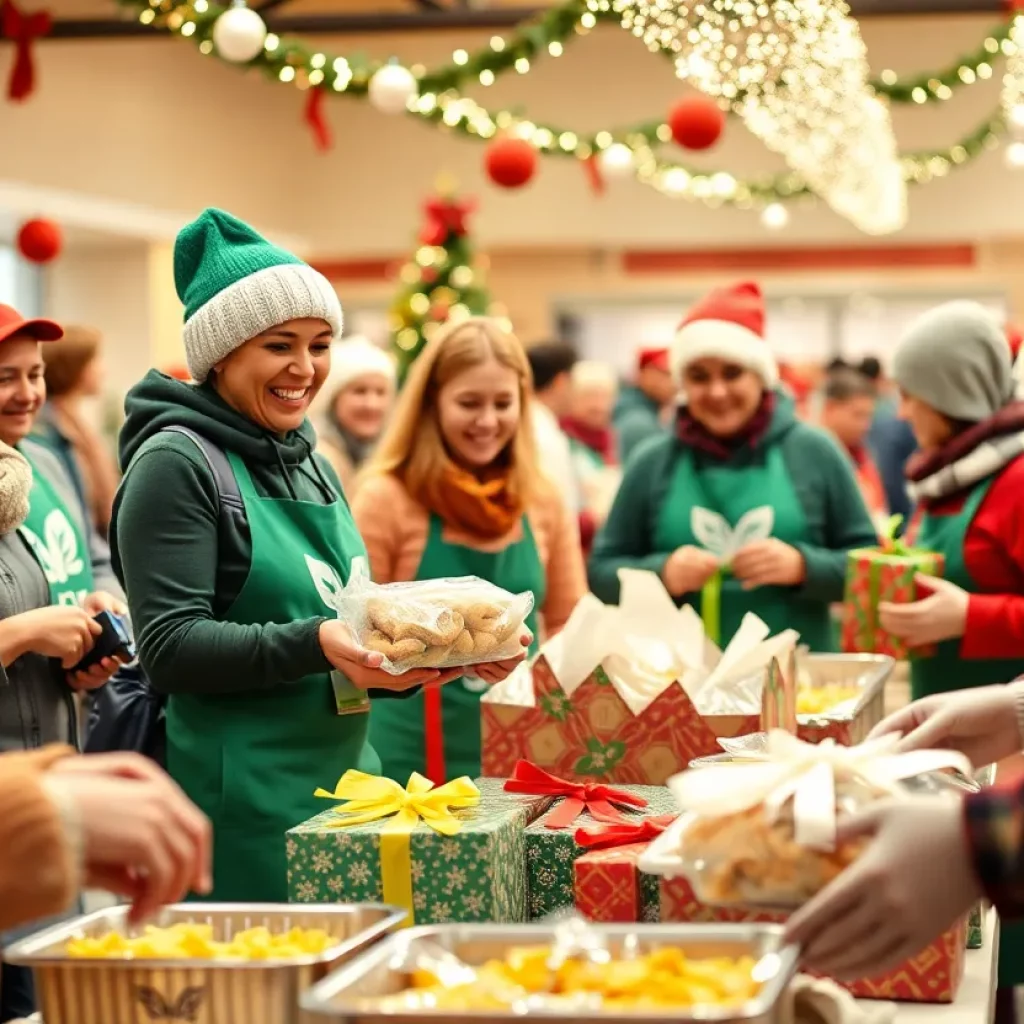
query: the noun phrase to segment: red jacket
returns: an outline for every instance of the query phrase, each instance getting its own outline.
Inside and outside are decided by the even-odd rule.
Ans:
[[[964,545],[964,560],[971,577],[982,592],[970,596],[965,634],[961,643],[960,656],[966,659],[1007,659],[1024,657],[1024,500],[1024,456],[1018,456],[994,480],[966,534]],[[956,514],[962,510],[968,495],[963,494],[933,506],[928,513],[936,516]]]

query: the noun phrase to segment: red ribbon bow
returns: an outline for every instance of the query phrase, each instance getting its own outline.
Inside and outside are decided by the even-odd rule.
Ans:
[[[320,152],[326,152],[332,147],[333,141],[330,127],[324,112],[324,92],[322,88],[316,87],[309,90],[303,116],[312,133],[316,147]]]
[[[11,0],[4,0],[0,9],[2,35],[15,44],[15,56],[8,85],[8,98],[12,101],[22,101],[32,93],[35,83],[35,74],[32,45],[35,40],[48,34],[52,27],[52,18],[48,12],[40,11],[27,15],[22,13]]]
[[[620,804],[639,809],[647,806],[646,799],[624,790],[601,784],[577,783],[562,779],[547,772],[531,762],[520,759],[516,764],[512,776],[504,783],[504,789],[509,792],[564,797],[564,801],[547,819],[547,828],[562,829],[569,827],[584,810],[595,820],[610,824],[630,824],[629,820],[613,804]]]
[[[445,198],[434,198],[426,202],[423,207],[426,221],[421,233],[421,241],[427,245],[442,245],[450,233],[460,238],[467,233],[466,218],[475,211],[475,203],[471,201],[460,202]]]
[[[661,834],[677,818],[673,813],[660,816],[646,818],[640,822],[615,825],[594,829],[578,828],[574,836],[577,845],[590,849],[598,849],[651,841]]]

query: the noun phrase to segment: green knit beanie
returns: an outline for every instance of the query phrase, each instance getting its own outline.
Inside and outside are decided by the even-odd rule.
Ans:
[[[205,380],[212,367],[256,335],[292,319],[317,317],[328,322],[337,338],[342,332],[342,311],[335,290],[321,274],[291,254],[267,241],[249,226],[228,213],[210,208],[179,232],[173,253],[176,291],[185,308],[184,342],[189,370],[196,382]]]

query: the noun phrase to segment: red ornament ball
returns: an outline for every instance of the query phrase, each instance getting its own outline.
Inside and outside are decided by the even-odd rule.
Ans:
[[[17,248],[22,257],[33,263],[44,264],[53,260],[60,254],[63,244],[63,236],[60,227],[49,219],[37,218],[25,222],[20,229],[17,238]]]
[[[488,146],[485,158],[486,173],[495,184],[505,188],[518,188],[529,182],[536,172],[537,162],[537,153],[533,146],[525,140],[515,137],[506,137],[495,140]]]
[[[718,141],[725,127],[725,114],[715,101],[703,95],[695,94],[683,98],[673,105],[668,114],[667,121],[673,138],[680,146],[692,150],[702,150],[710,148]]]

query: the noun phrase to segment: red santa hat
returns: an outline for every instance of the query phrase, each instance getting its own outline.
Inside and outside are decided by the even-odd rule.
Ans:
[[[650,366],[668,373],[670,369],[670,356],[669,349],[664,347],[643,347],[637,354],[637,369],[642,371]]]
[[[671,350],[671,369],[674,377],[679,380],[687,365],[701,358],[714,357],[740,365],[759,375],[767,387],[774,388],[779,380],[778,366],[764,338],[764,301],[760,287],[751,281],[712,291],[689,310],[679,326]]]

